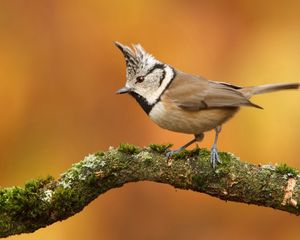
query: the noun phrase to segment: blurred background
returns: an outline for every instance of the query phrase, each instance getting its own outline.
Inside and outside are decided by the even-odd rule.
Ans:
[[[114,92],[125,84],[125,63],[122,55],[112,42],[116,40],[125,44],[138,43],[159,59],[183,71],[204,76],[208,78],[240,85],[255,85],[267,83],[300,81],[300,1],[219,0],[209,1],[139,0],[115,1],[86,0],[82,1],[54,0],[50,1],[36,0],[0,0],[0,106],[1,110],[0,127],[0,186],[5,187],[24,184],[29,179],[50,175],[57,177],[74,163],[80,161],[85,155],[127,142],[143,146],[153,143],[173,143],[176,148],[193,137],[174,133],[161,129],[151,122],[131,96],[117,96]],[[293,239],[299,237],[300,222],[298,217],[282,212],[255,206],[222,201],[203,194],[179,190],[169,186],[147,182],[126,185],[122,188],[109,191],[91,203],[79,214],[33,233],[10,237],[9,239],[103,239],[107,240],[124,239]],[[219,150],[233,152],[244,161],[255,163],[285,163],[300,168],[299,149],[300,91],[286,91],[254,97],[253,101],[266,109],[244,108],[238,115],[224,126],[219,143]],[[210,147],[213,140],[213,133],[207,133],[200,147]]]

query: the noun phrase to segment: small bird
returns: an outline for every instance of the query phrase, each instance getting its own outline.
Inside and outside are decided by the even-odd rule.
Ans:
[[[115,44],[121,51],[125,57],[126,65],[126,86],[120,89],[115,93],[122,94],[127,93],[134,97],[139,104],[152,120],[162,128],[177,132],[188,134],[194,134],[195,138],[176,150],[166,153],[169,158],[174,154],[179,152],[195,142],[202,140],[206,131],[215,130],[215,138],[211,150],[210,160],[213,168],[221,161],[218,155],[217,143],[222,124],[224,123],[236,114],[241,106],[247,106],[262,109],[259,105],[252,103],[249,99],[254,95],[281,90],[292,89],[299,89],[300,83],[288,83],[270,84],[258,86],[244,87],[222,82],[208,80],[202,77],[182,72],[169,65],[158,60],[144,50],[140,44],[135,44],[132,49],[116,41]]]

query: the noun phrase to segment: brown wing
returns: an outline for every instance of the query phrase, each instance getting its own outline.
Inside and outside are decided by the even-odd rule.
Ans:
[[[179,72],[178,71],[175,78],[165,93],[167,97],[179,107],[185,110],[190,111],[198,111],[203,109],[216,108],[229,107],[250,106],[260,108],[262,108],[252,103],[239,91],[240,87],[220,82],[209,81],[201,77],[198,77]]]

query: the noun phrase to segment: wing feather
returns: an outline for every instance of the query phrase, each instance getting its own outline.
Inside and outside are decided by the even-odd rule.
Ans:
[[[205,109],[216,108],[230,107],[249,106],[260,108],[261,107],[249,101],[247,97],[244,96],[242,92],[239,91],[240,87],[228,84],[221,83],[207,80],[201,77],[193,76],[184,73],[178,72],[177,73],[176,77],[169,87],[165,94],[173,102],[179,107],[185,110],[190,111],[197,111]]]

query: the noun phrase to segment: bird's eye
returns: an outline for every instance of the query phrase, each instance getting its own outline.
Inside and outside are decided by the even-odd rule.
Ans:
[[[138,76],[136,79],[136,83],[141,83],[145,80],[144,76]]]

